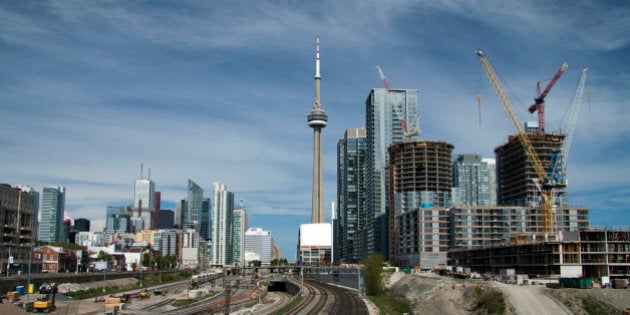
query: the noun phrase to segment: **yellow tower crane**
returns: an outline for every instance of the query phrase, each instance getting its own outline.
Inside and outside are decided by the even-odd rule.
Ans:
[[[477,49],[476,53],[479,58],[485,73],[499,99],[513,126],[517,132],[516,136],[523,147],[525,153],[532,165],[542,186],[542,204],[541,204],[543,219],[543,231],[546,233],[553,233],[554,229],[553,214],[553,206],[554,198],[553,189],[565,186],[567,183],[557,183],[548,178],[545,169],[526,132],[523,126],[520,122],[514,111],[510,101],[505,92],[496,73],[486,57],[483,51]]]

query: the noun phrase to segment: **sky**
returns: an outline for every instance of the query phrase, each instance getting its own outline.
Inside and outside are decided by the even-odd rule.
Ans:
[[[566,130],[566,111],[573,98],[583,68],[591,69],[568,161],[569,199],[572,206],[588,206],[592,226],[629,226],[630,169],[627,165],[630,128],[630,3],[626,1],[406,1],[65,1],[0,1],[0,182],[12,185],[27,184],[40,191],[45,186],[66,186],[66,216],[104,221],[106,206],[132,204],[134,180],[140,177],[141,162],[148,169],[167,208],[186,197],[187,179],[194,180],[211,198],[213,182],[223,182],[247,208],[250,226],[269,230],[289,261],[295,260],[299,224],[310,223],[312,178],[313,131],[305,120],[314,100],[315,38],[319,33],[321,44],[321,104],[330,118],[322,134],[325,200],[328,221],[336,194],[336,146],[346,129],[365,127],[365,101],[372,88],[382,88],[375,66],[380,65],[392,88],[419,88],[421,139],[452,142],[455,154],[475,153],[492,159],[494,148],[504,143],[515,131],[485,76],[475,51],[482,49],[497,72],[521,122],[537,120],[527,110],[536,93],[536,82],[549,80],[565,61],[570,66],[546,98],[546,131]]]

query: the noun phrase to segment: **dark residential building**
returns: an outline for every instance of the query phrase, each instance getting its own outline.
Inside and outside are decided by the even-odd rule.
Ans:
[[[79,232],[89,232],[90,230],[90,220],[84,218],[81,218],[74,220],[74,229]]]
[[[174,224],[175,213],[173,210],[163,209],[159,211],[159,214],[158,229],[169,229],[173,228],[175,223]]]

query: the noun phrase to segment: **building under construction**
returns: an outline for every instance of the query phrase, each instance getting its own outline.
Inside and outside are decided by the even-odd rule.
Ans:
[[[397,261],[401,265],[410,267],[423,266],[430,268],[440,263],[445,263],[448,246],[448,209],[452,185],[452,179],[451,156],[454,145],[441,141],[409,141],[392,144],[389,148],[389,165],[390,187],[389,224],[390,234],[389,245],[390,261]]]
[[[449,265],[468,267],[474,272],[500,274],[501,270],[514,269],[515,274],[523,274],[533,276],[553,276],[565,278],[578,278],[582,277],[600,279],[605,283],[605,279],[626,279],[630,277],[630,230],[615,230],[595,229],[572,232],[559,233],[555,236],[541,237],[535,235],[514,237],[504,244],[490,247],[468,250],[454,250],[449,253]]]
[[[449,211],[450,232],[452,249],[475,249],[502,244],[506,241],[518,235],[530,236],[535,235],[544,235],[541,209],[536,207],[508,206],[454,206]],[[582,207],[575,208],[557,207],[555,218],[557,231],[576,231],[588,228],[589,224],[589,215],[588,208]]]
[[[540,203],[540,193],[539,188],[537,188],[538,176],[532,164],[524,150],[523,146],[515,136],[510,136],[507,143],[495,149],[497,173],[497,201],[498,205],[521,206],[534,206]],[[557,158],[565,137],[564,135],[545,134],[533,133],[527,133],[527,136],[544,167],[546,168],[555,167],[553,161]],[[566,187],[560,187],[555,189],[555,204],[559,206],[567,206],[566,191]]]

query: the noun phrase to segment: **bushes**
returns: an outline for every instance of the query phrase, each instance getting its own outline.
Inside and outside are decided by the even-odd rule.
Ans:
[[[485,289],[481,287],[476,287],[474,290],[474,295],[477,299],[476,310],[475,314],[506,314],[506,302],[504,297],[502,293],[497,290],[493,289]]]

